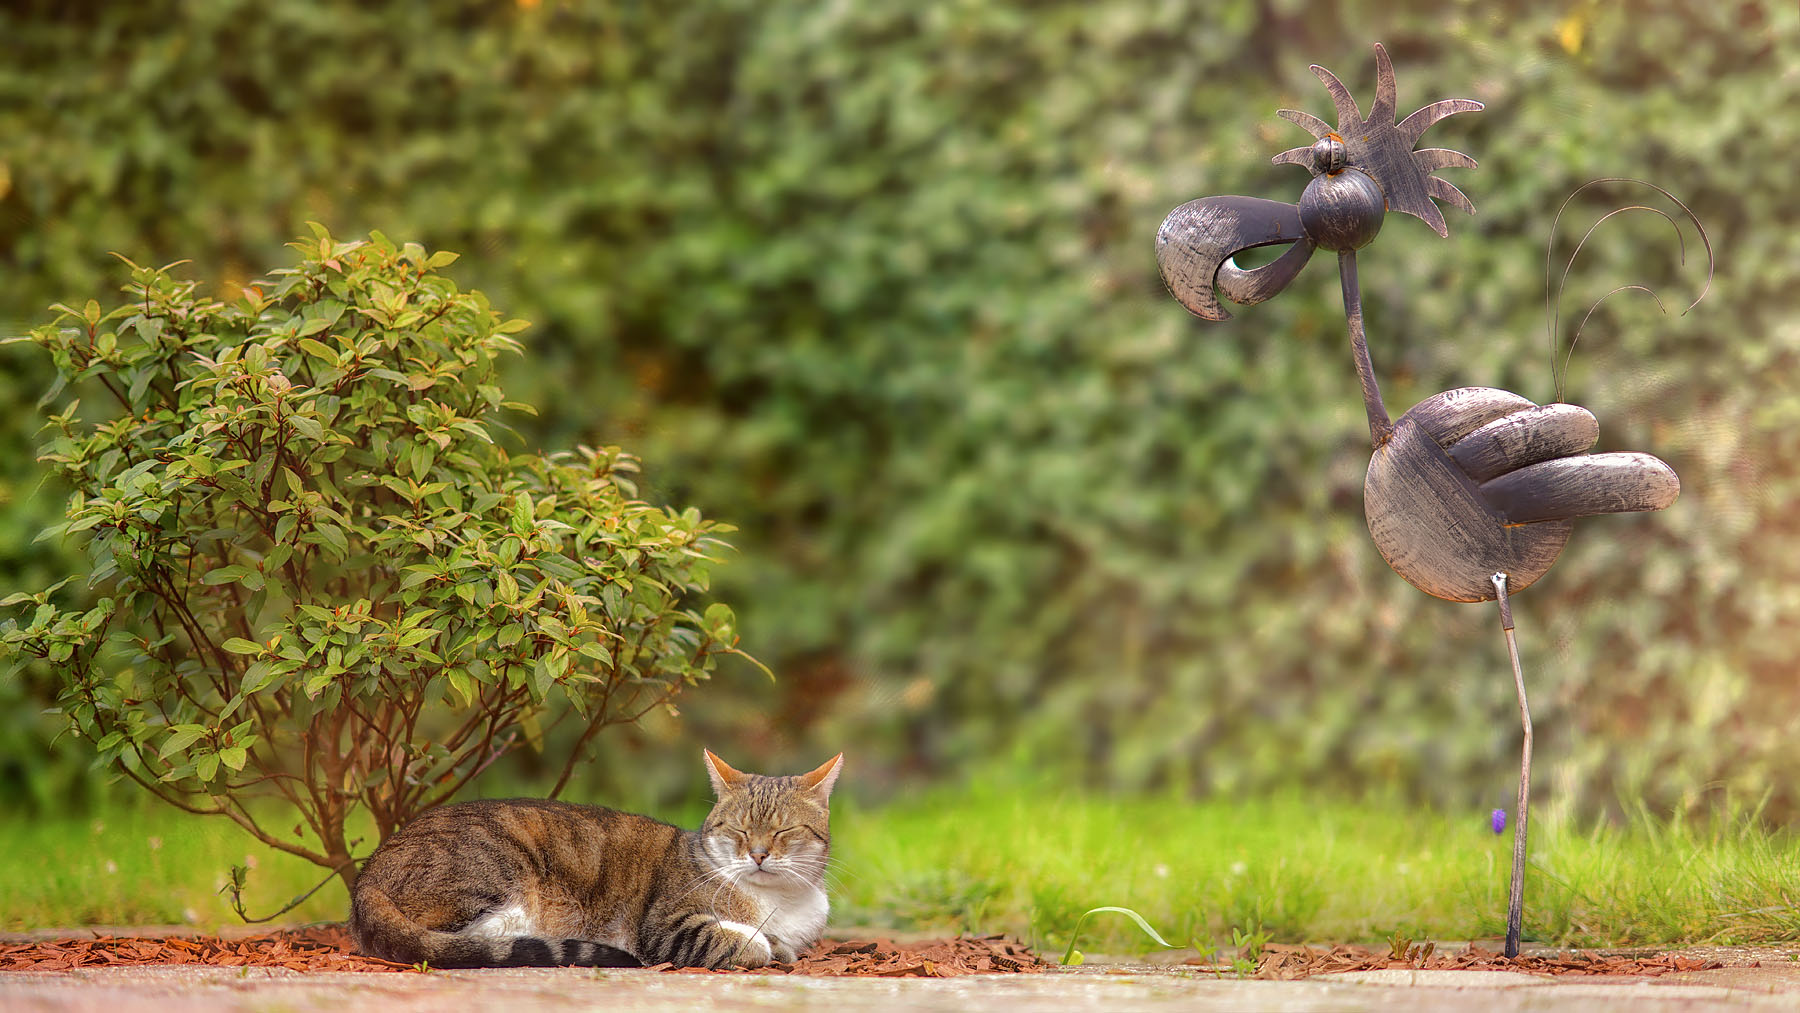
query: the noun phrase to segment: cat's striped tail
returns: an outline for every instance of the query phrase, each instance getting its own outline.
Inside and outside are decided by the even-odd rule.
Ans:
[[[406,916],[385,892],[376,888],[356,889],[349,923],[359,953],[396,962],[446,968],[554,966],[638,967],[642,963],[629,952],[601,943],[573,938],[551,939],[526,936],[506,937],[461,934],[428,929]]]

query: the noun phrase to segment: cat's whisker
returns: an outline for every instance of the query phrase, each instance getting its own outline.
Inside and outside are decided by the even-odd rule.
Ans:
[[[841,887],[853,881],[859,883],[864,879],[860,874],[841,866],[833,865],[823,870],[822,877],[833,886]]]
[[[675,895],[674,900],[679,900],[684,898],[712,882],[724,880],[729,874],[727,870],[716,868],[710,868],[693,878],[681,892]]]
[[[842,868],[839,864],[831,861],[829,856],[822,855],[793,856],[792,861],[796,869],[806,875],[819,876],[828,876],[837,872]]]

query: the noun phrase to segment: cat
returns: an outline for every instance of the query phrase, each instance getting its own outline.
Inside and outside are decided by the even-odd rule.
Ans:
[[[823,880],[830,850],[828,799],[842,764],[842,753],[805,775],[774,777],[739,772],[707,750],[703,757],[718,801],[697,831],[687,831],[642,815],[548,800],[483,800],[439,807],[421,814],[380,846],[368,861],[353,889],[350,925],[359,953],[404,963],[451,967],[675,965],[714,968],[790,963],[819,940],[829,911]]]

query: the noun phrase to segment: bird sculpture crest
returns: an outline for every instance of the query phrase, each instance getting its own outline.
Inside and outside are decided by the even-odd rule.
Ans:
[[[1336,103],[1336,128],[1306,112],[1282,109],[1278,114],[1312,134],[1314,143],[1276,154],[1273,163],[1301,165],[1312,174],[1298,204],[1241,196],[1209,196],[1180,205],[1165,218],[1157,237],[1158,266],[1169,292],[1192,313],[1211,322],[1229,318],[1217,295],[1246,306],[1270,299],[1296,279],[1316,248],[1336,252],[1353,356],[1365,404],[1373,450],[1365,482],[1365,512],[1371,536],[1388,565],[1414,586],[1436,597],[1459,602],[1497,601],[1515,679],[1524,733],[1506,955],[1518,954],[1528,813],[1531,727],[1508,596],[1544,576],[1569,539],[1575,517],[1662,509],[1677,499],[1680,479],[1668,464],[1646,453],[1587,453],[1598,439],[1597,419],[1584,408],[1560,403],[1540,405],[1506,390],[1473,386],[1436,393],[1392,421],[1382,399],[1364,332],[1356,253],[1377,237],[1388,211],[1415,216],[1444,238],[1449,231],[1434,198],[1473,215],[1475,206],[1456,186],[1432,174],[1440,168],[1476,168],[1474,158],[1446,148],[1414,149],[1426,129],[1449,116],[1484,108],[1468,98],[1434,101],[1396,122],[1397,88],[1386,49],[1377,43],[1375,99],[1366,118],[1342,81],[1321,66],[1310,67]],[[1233,256],[1253,248],[1287,244],[1288,250],[1261,268],[1240,269]]]

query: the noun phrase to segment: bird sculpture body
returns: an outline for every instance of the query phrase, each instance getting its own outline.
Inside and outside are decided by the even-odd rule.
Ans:
[[[1365,510],[1370,534],[1388,565],[1417,588],[1442,599],[1467,603],[1497,598],[1491,575],[1506,573],[1509,592],[1524,589],[1548,571],[1569,539],[1574,518],[1601,513],[1655,510],[1671,505],[1679,493],[1679,478],[1669,465],[1648,453],[1587,453],[1599,436],[1597,419],[1585,409],[1569,404],[1539,405],[1499,388],[1457,388],[1429,397],[1401,416],[1389,437],[1375,447],[1365,482]]]
[[[1434,197],[1473,215],[1474,205],[1455,186],[1431,174],[1441,168],[1476,168],[1474,158],[1445,148],[1413,149],[1425,130],[1448,115],[1481,110],[1481,103],[1460,98],[1433,102],[1396,122],[1396,85],[1390,58],[1376,44],[1376,98],[1366,118],[1339,78],[1318,65],[1311,68],[1332,95],[1339,116],[1336,128],[1305,112],[1283,109],[1278,114],[1310,132],[1315,142],[1274,155],[1273,163],[1302,165],[1313,175],[1298,204],[1241,196],[1212,196],[1184,203],[1169,214],[1157,234],[1158,267],[1171,294],[1196,316],[1215,321],[1229,318],[1217,295],[1247,306],[1275,296],[1296,278],[1317,248],[1337,253],[1354,361],[1361,384],[1373,450],[1365,484],[1365,512],[1371,537],[1389,566],[1420,590],[1453,602],[1497,601],[1515,679],[1524,733],[1506,950],[1516,956],[1519,944],[1530,780],[1531,724],[1507,594],[1530,586],[1548,571],[1571,535],[1573,519],[1594,514],[1656,510],[1674,503],[1681,485],[1671,466],[1647,453],[1588,453],[1599,433],[1596,417],[1581,407],[1559,403],[1540,405],[1506,390],[1471,386],[1433,394],[1393,421],[1383,403],[1364,332],[1356,253],[1378,235],[1388,211],[1416,216],[1443,237],[1449,233]],[[1240,269],[1232,257],[1248,249],[1283,244],[1290,248],[1262,268]]]

